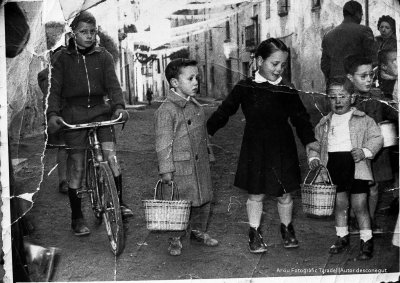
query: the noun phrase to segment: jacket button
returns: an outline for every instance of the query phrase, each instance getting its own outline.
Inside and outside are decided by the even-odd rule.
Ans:
[[[188,125],[191,125],[191,120],[188,120],[187,124],[188,122]]]
[[[197,161],[199,159],[197,153],[195,156],[195,160]]]

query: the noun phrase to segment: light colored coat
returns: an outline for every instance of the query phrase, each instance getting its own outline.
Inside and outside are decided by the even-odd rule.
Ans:
[[[192,206],[199,206],[212,200],[212,186],[207,145],[208,141],[208,137],[205,124],[205,116],[204,111],[200,104],[194,99],[187,100],[170,91],[166,99],[157,110],[155,113],[155,124],[156,146],[160,175],[166,173],[173,173],[173,180],[178,188],[180,199],[192,201]]]
[[[379,127],[374,120],[363,112],[355,109],[349,121],[349,126],[351,143],[353,148],[366,148],[371,151],[373,156],[368,159],[361,160],[360,162],[355,163],[355,174],[353,178],[363,180],[373,180],[373,176],[370,163],[371,161],[383,146],[383,138]],[[308,158],[315,157],[320,158],[321,164],[326,166],[328,162],[328,135],[333,112],[322,118],[315,128],[315,137],[320,144],[320,148],[319,152],[311,149],[308,153]]]

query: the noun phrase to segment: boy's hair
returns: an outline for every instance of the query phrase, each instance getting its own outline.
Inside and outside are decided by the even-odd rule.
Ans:
[[[359,66],[364,65],[372,65],[372,59],[368,57],[366,57],[359,55],[350,55],[346,57],[345,58],[343,63],[346,74],[350,74],[353,75],[356,71]]]
[[[167,66],[165,70],[165,75],[167,80],[170,85],[170,79],[174,78],[178,79],[181,69],[188,66],[197,66],[197,61],[184,58],[178,58],[173,60],[167,65]]]
[[[265,40],[259,44],[255,53],[255,57],[261,56],[264,59],[268,58],[270,55],[277,51],[289,52],[289,50],[285,43],[279,39],[274,38],[270,38],[266,40]]]
[[[348,94],[353,95],[355,92],[355,88],[353,83],[348,79],[346,79],[343,83],[339,82],[334,82],[330,84],[329,83],[328,90],[328,94],[330,90],[331,89],[336,86],[342,87]]]
[[[393,34],[396,34],[396,27],[395,20],[391,17],[388,15],[382,15],[378,20],[377,28],[379,31],[380,26],[382,22],[387,22],[390,26],[392,30]]]
[[[385,64],[385,66],[388,62],[388,54],[392,52],[396,52],[397,54],[397,47],[394,45],[390,45],[388,46],[387,46],[383,49],[378,52],[378,64],[380,65]]]
[[[87,11],[83,11],[77,15],[74,19],[70,25],[71,29],[74,30],[76,29],[79,23],[80,22],[84,22],[90,24],[94,24],[92,25],[96,26],[96,20],[94,16],[92,14]]]

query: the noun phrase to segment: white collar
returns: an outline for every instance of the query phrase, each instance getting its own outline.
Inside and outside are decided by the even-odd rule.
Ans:
[[[254,82],[255,81],[257,83],[262,83],[267,82],[273,85],[277,85],[278,84],[282,81],[282,77],[280,77],[276,80],[275,81],[271,81],[267,79],[261,75],[260,76],[259,71],[256,71],[255,76]]]
[[[180,97],[188,101],[190,101],[191,96],[190,98],[190,96],[185,97],[175,91],[174,88],[171,88],[171,91]]]

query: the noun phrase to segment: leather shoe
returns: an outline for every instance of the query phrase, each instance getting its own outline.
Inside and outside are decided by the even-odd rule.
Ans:
[[[252,227],[250,227],[249,232],[249,249],[251,253],[263,253],[267,251],[267,247],[265,243],[263,241],[262,233],[260,227],[259,227],[256,229]]]
[[[281,233],[283,241],[284,247],[287,248],[296,248],[300,245],[298,245],[298,241],[295,236],[295,232],[292,223],[289,223],[288,226],[284,225],[285,224],[281,223]]]
[[[182,244],[180,240],[180,237],[171,237],[173,238],[169,238],[169,245],[168,250],[170,255],[174,256],[178,256],[181,254]]]
[[[217,240],[212,238],[206,233],[196,230],[192,230],[191,232],[190,239],[200,242],[207,246],[212,247],[219,245]]]
[[[371,238],[371,239],[365,242],[362,240],[361,239],[360,246],[360,251],[358,257],[357,255],[357,260],[368,260],[372,258],[373,248],[373,238]]]
[[[79,218],[77,219],[72,219],[71,227],[74,232],[75,235],[78,236],[83,236],[91,234],[89,229],[85,224],[85,222],[83,218]]]
[[[330,247],[329,252],[331,254],[338,254],[342,252],[348,245],[349,247],[349,235],[347,235],[343,237],[338,237],[335,243]]]
[[[127,218],[135,216],[134,215],[132,210],[127,206],[123,203],[120,203],[121,214],[123,219]]]

